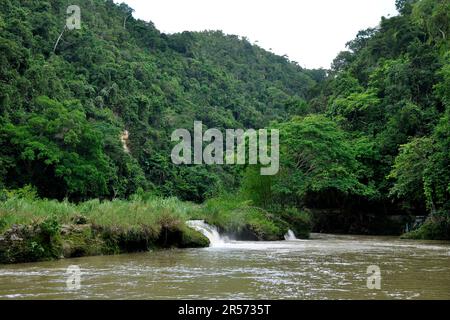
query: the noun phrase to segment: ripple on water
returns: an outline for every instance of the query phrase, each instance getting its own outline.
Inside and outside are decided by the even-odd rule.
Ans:
[[[450,299],[450,243],[400,241],[390,237],[373,237],[314,235],[312,240],[273,242],[244,242],[232,241],[213,248],[163,251],[116,256],[93,257],[32,264],[0,266],[0,299],[138,299],[198,299],[202,298],[243,299],[353,299],[425,299],[429,298]],[[74,263],[82,269],[81,291],[71,291],[66,289],[66,268]],[[382,273],[382,290],[372,291],[366,287],[368,265],[379,265]]]

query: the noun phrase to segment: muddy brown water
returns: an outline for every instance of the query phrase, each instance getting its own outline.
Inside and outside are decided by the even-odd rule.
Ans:
[[[202,249],[170,250],[112,256],[89,257],[48,262],[13,265],[0,265],[0,299],[450,299],[450,242],[424,241],[408,241],[390,237],[321,235],[314,234],[311,240],[303,241],[257,242],[228,242],[215,247]],[[372,265],[380,267],[380,289],[369,289],[367,285],[368,279],[367,268]],[[81,272],[79,289],[67,284],[67,267],[77,265]]]

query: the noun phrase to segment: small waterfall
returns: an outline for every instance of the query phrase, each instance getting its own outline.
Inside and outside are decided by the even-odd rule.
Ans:
[[[225,242],[224,238],[221,237],[216,227],[207,224],[202,220],[189,220],[191,221],[187,221],[187,225],[191,228],[197,230],[210,240],[210,246],[212,247],[216,246],[223,245]]]
[[[293,231],[292,230],[288,230],[287,234],[284,237],[286,241],[292,241],[297,240],[297,239]]]
[[[122,143],[123,148],[125,153],[130,153],[129,146],[129,131],[127,130],[125,130],[121,135],[120,139]]]

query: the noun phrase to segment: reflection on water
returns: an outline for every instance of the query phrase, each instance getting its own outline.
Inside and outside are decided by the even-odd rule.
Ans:
[[[313,235],[313,240],[304,241],[262,242],[233,242],[206,249],[173,250],[115,256],[90,257],[49,262],[15,265],[0,265],[0,299],[214,299],[413,299],[450,299],[450,242],[403,241],[388,237]],[[78,265],[81,269],[81,289],[74,292],[66,288],[66,268],[71,265]],[[381,290],[368,290],[366,268],[374,264],[381,268]]]

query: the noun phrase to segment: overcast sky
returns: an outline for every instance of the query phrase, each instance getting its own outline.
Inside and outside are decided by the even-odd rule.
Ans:
[[[147,21],[152,21],[159,30],[165,33],[173,33],[187,31],[221,30],[225,33],[245,36],[262,47],[280,55],[286,54],[290,59],[298,62],[301,66],[311,68],[329,68],[332,61],[339,51],[345,49],[345,43],[354,38],[359,30],[377,26],[382,16],[396,15],[395,0],[115,0],[116,3],[125,2],[135,10],[134,17]]]

